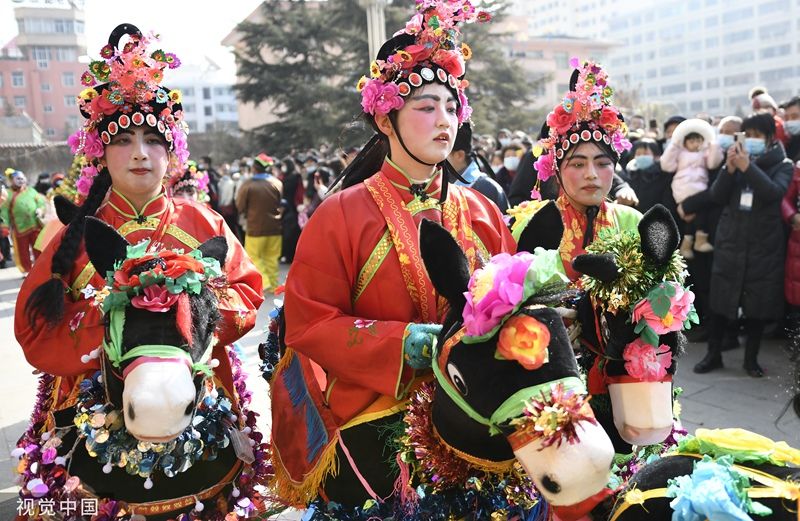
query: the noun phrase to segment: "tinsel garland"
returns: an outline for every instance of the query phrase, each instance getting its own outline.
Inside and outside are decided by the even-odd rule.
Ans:
[[[673,252],[669,263],[665,266],[660,266],[644,256],[641,250],[641,240],[637,232],[630,230],[619,230],[607,228],[599,231],[597,239],[586,248],[587,253],[598,254],[611,254],[617,266],[619,275],[614,281],[606,283],[586,275],[582,276],[581,280],[583,287],[603,310],[615,313],[619,309],[628,310],[645,297],[652,288],[663,281],[674,281],[682,285],[687,275],[686,264],[678,251]]]
[[[263,435],[256,430],[256,413],[248,409],[252,394],[246,387],[246,375],[243,371],[241,362],[231,347],[225,347],[232,369],[233,383],[238,399],[242,430],[249,438],[255,461],[240,472],[228,494],[206,500],[207,508],[200,507],[187,514],[181,514],[173,521],[232,521],[250,518],[268,508],[272,509],[276,504],[267,496],[265,485],[273,473],[268,444],[263,443]],[[78,476],[68,476],[65,458],[54,456],[60,442],[60,432],[39,434],[51,405],[54,377],[45,374],[40,380],[36,403],[29,428],[19,441],[18,448],[11,454],[19,458],[18,468],[21,499],[51,499],[58,505],[68,501],[79,502],[83,498],[90,497],[83,491]],[[138,519],[125,502],[102,497],[98,504],[98,514],[91,516],[91,521],[119,521],[125,519]],[[81,520],[81,516],[74,514],[64,520]]]

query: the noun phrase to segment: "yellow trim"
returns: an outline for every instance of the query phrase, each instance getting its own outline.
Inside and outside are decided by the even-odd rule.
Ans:
[[[487,262],[492,256],[478,235],[473,228],[471,235],[479,254],[482,258],[484,262]]]
[[[70,288],[73,299],[78,299],[81,291],[90,281],[96,272],[96,270],[91,262],[88,262],[73,283],[72,287]]]
[[[425,210],[441,210],[441,208],[438,199],[432,198],[428,198],[424,202],[417,198],[413,198],[410,202],[402,204],[413,216]]]
[[[167,227],[167,231],[166,233],[181,241],[188,247],[192,249],[196,249],[201,243],[199,241],[189,234],[175,225],[171,224]]]
[[[145,230],[149,230],[154,231],[157,227],[159,223],[158,219],[148,217],[144,222],[140,223],[134,220],[128,221],[117,229],[118,233],[124,237],[136,231]]]
[[[407,407],[407,401],[403,401],[387,409],[359,415],[352,419],[342,426],[341,426],[339,430],[345,430],[368,422],[373,421],[404,411]]]
[[[272,460],[274,475],[267,485],[272,493],[290,506],[302,508],[318,497],[320,488],[327,477],[337,475],[339,463],[335,453],[338,442],[338,437],[334,436],[325,448],[315,468],[310,472],[304,475],[302,481],[296,481],[291,478],[282,461],[280,453],[276,446],[272,444]]]
[[[382,264],[392,247],[392,243],[389,230],[387,228],[360,271],[357,280],[353,293],[352,303],[355,304],[362,294]]]
[[[497,474],[506,474],[512,471],[516,460],[515,458],[497,462],[475,457],[449,445],[440,435],[434,425],[433,430],[434,436],[440,441],[447,450],[452,452],[460,459],[465,461],[475,468],[488,473]]]
[[[338,380],[338,377],[333,377],[330,382],[326,391],[325,392],[324,400],[326,405],[329,405],[330,395],[335,384]]]
[[[649,499],[662,498],[666,497],[667,488],[660,488],[643,491],[636,489],[629,490],[622,499],[621,507],[615,511],[610,521],[615,521],[630,507],[634,505],[638,505],[642,507],[643,510],[647,511],[643,504]]]

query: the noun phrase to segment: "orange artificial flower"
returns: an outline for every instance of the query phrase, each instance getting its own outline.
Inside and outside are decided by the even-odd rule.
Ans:
[[[546,325],[531,316],[521,314],[513,317],[506,322],[500,332],[497,345],[497,353],[507,360],[515,360],[528,370],[533,370],[537,369],[549,361],[548,348],[550,341],[550,332]]]

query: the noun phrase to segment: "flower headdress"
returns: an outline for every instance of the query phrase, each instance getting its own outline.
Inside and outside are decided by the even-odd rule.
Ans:
[[[132,126],[146,125],[157,130],[164,138],[177,159],[178,167],[184,164],[189,155],[186,140],[186,129],[181,102],[182,96],[180,90],[170,90],[162,85],[165,70],[177,68],[181,61],[172,53],[167,53],[160,49],[149,51],[148,46],[159,39],[152,34],[146,36],[136,27],[130,24],[121,24],[111,33],[108,44],[100,50],[101,59],[90,62],[89,69],[81,77],[81,82],[86,88],[79,94],[77,102],[81,113],[86,119],[84,126],[67,139],[73,154],[84,154],[86,161],[81,173],[81,179],[76,183],[79,193],[86,196],[94,178],[98,173],[97,162],[104,152],[104,148],[118,132]],[[125,34],[131,38],[119,49],[120,40]]]
[[[437,82],[449,87],[458,101],[458,112],[459,124],[470,118],[471,111],[464,91],[469,83],[464,79],[465,61],[471,59],[471,50],[466,43],[457,43],[460,36],[459,23],[484,22],[491,20],[490,13],[476,10],[470,0],[416,0],[417,13],[406,24],[405,28],[397,33],[382,46],[375,61],[370,65],[370,77],[362,76],[357,85],[357,89],[361,94],[363,111],[371,115],[387,114],[393,110],[399,110],[412,90],[425,84]]]
[[[194,188],[197,193],[199,202],[205,202],[208,197],[208,189],[209,179],[208,174],[204,171],[198,170],[196,162],[189,160],[187,167],[184,171],[173,174],[168,181],[169,193],[173,195],[187,188]]]
[[[595,142],[611,149],[617,156],[632,146],[626,137],[627,129],[623,116],[612,103],[613,90],[608,83],[607,73],[596,63],[589,61],[580,64],[577,58],[571,58],[570,65],[576,69],[573,73],[570,84],[570,89],[565,95],[561,103],[555,106],[546,118],[547,135],[534,146],[533,153],[538,158],[535,165],[538,175],[536,185],[531,195],[540,200],[539,184],[557,173],[559,162],[563,159],[570,148],[584,142]]]

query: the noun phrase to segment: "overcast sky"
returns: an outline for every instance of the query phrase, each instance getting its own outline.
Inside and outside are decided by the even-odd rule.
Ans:
[[[232,55],[219,43],[233,28],[260,4],[261,0],[229,0],[222,2],[214,0],[85,0],[87,49],[89,56],[94,59],[99,58],[99,50],[107,41],[108,36],[115,26],[126,21],[132,23],[144,32],[153,31],[160,34],[163,49],[168,52],[175,52],[183,62],[202,63],[205,55],[213,59],[233,76],[234,68]],[[14,6],[21,4],[10,0],[0,0],[0,47],[18,33],[13,11]],[[124,5],[126,14],[122,14]]]

